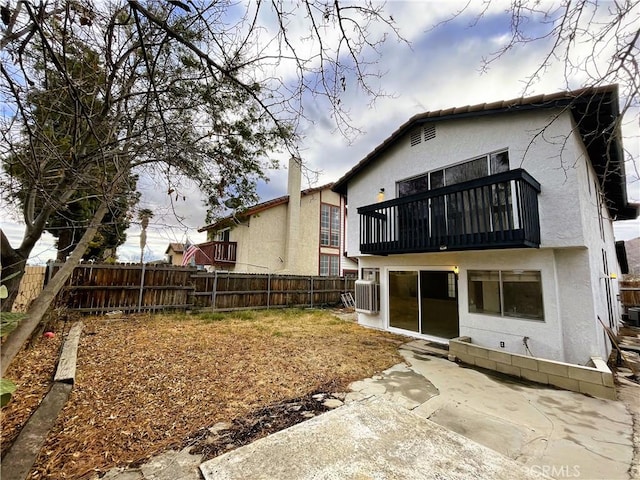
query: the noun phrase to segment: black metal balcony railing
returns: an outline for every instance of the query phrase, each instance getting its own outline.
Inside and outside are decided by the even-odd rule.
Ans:
[[[540,232],[537,195],[540,191],[540,184],[523,169],[517,169],[465,182],[358,208],[360,219],[360,252],[368,254],[385,255],[389,254],[478,249],[529,247],[540,247]]]
[[[195,256],[195,263],[198,265],[219,265],[219,266],[235,264],[236,260],[237,242],[231,242],[214,241],[198,244],[198,250]]]

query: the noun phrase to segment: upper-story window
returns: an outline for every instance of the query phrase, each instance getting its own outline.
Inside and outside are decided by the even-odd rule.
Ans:
[[[229,242],[230,234],[230,229],[224,229],[226,230],[219,231],[216,233],[215,238],[216,241]]]
[[[329,205],[327,204],[321,204],[320,239],[320,246],[339,247],[340,245],[340,210],[338,206]]]
[[[509,162],[508,151],[505,150],[481,156],[472,160],[428,173],[420,176],[398,182],[398,197],[406,196],[445,186],[464,182],[487,176],[493,174],[509,170]]]
[[[512,198],[512,189],[509,182],[501,182],[479,192],[474,190],[474,194],[460,195],[452,193],[435,197],[429,200],[427,208],[411,209],[399,212],[397,224],[400,231],[414,228],[416,222],[425,222],[430,225],[431,233],[435,232],[446,235],[476,233],[508,229],[516,223],[514,216],[517,211]],[[470,181],[509,170],[509,159],[507,149],[480,156],[470,160],[434,171],[409,179],[397,182],[398,198]]]

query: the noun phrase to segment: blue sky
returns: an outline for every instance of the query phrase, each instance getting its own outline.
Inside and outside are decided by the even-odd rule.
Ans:
[[[309,168],[321,172],[313,185],[303,181],[303,188],[325,184],[338,179],[410,117],[420,112],[514,98],[523,95],[526,78],[533,73],[546,54],[549,44],[542,41],[520,47],[492,63],[488,71],[481,73],[482,61],[498,50],[505,42],[510,30],[510,16],[504,13],[504,2],[495,1],[492,8],[479,23],[473,26],[475,18],[473,11],[439,27],[432,28],[462,6],[465,2],[427,1],[388,2],[385,11],[395,19],[402,34],[412,46],[390,39],[380,50],[379,70],[386,72],[379,84],[392,97],[380,98],[372,107],[369,99],[356,89],[349,89],[344,101],[356,126],[364,131],[360,136],[347,139],[334,131],[328,113],[322,104],[308,105],[306,111],[313,117],[314,123],[301,125],[303,136],[300,145],[303,160]],[[187,188],[187,200],[169,204],[165,187],[147,181],[140,185],[143,195],[141,208],[150,208],[157,212],[148,229],[148,242],[144,257],[148,260],[162,258],[169,242],[204,241],[205,235],[196,232],[204,224],[205,209],[194,186]],[[526,91],[527,96],[581,87],[584,79],[575,74],[566,82],[562,62],[549,67],[543,77]],[[623,129],[625,147],[634,155],[637,170],[640,149],[637,109],[627,115]],[[286,194],[286,170],[269,171],[270,182],[260,184],[258,190],[262,201]],[[128,230],[128,240],[119,250],[120,261],[136,261],[140,256],[139,229],[134,225]],[[614,223],[618,240],[640,236],[639,222]],[[51,239],[44,239],[34,250],[34,262],[43,262],[56,256]],[[5,218],[2,225],[12,242],[16,243],[22,233],[20,225]],[[640,202],[640,181],[632,178],[627,191],[631,201]],[[544,32],[546,25],[533,23],[529,27],[531,31]],[[278,154],[282,165],[286,167],[288,155]],[[632,174],[634,169],[627,165],[627,174]],[[608,58],[598,58],[599,62],[607,62]],[[281,74],[284,78],[289,73],[286,69]],[[296,34],[296,25],[292,25],[292,33]]]

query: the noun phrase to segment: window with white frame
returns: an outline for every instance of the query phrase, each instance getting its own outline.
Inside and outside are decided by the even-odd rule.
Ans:
[[[335,206],[326,204],[322,204],[321,207],[320,232],[320,246],[339,247],[340,245],[340,210],[338,206]]]
[[[540,320],[544,320],[544,314],[541,279],[540,271],[513,270],[509,271],[494,270],[468,271],[468,297],[470,313],[484,313],[492,315]]]
[[[216,241],[229,242],[230,234],[230,230],[229,228],[216,232],[215,239]]]
[[[340,259],[339,255],[321,254],[320,257],[320,263],[319,276],[339,276],[339,267]]]

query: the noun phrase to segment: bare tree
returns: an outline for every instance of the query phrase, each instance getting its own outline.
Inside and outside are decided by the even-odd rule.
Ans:
[[[582,87],[588,96],[590,90],[613,84],[618,85],[619,106],[620,115],[606,119],[599,118],[598,135],[609,132],[611,141],[621,136],[622,122],[627,122],[630,129],[637,129],[640,123],[640,3],[635,0],[600,1],[596,0],[562,0],[543,2],[525,2],[518,0],[511,0],[506,12],[510,17],[510,32],[501,46],[481,61],[481,70],[486,71],[510,53],[517,53],[524,47],[535,45],[544,55],[537,67],[524,80],[523,95],[529,95],[536,84],[555,68],[562,67],[564,89],[574,91]],[[481,4],[470,2],[434,28],[470,14],[472,27],[485,20],[493,10],[500,8],[500,14],[505,10],[494,0],[483,0]],[[639,179],[638,162],[627,149],[624,162],[607,162],[607,167],[599,175],[601,184],[611,181],[609,177],[624,178],[625,164]],[[576,104],[583,102],[583,98],[576,98]],[[569,110],[575,105],[568,105]]]
[[[525,79],[524,94],[555,65],[561,65],[564,71],[564,80],[567,90],[575,89],[578,81],[584,88],[619,83],[623,104],[621,110],[623,114],[630,107],[639,106],[640,69],[638,58],[640,51],[640,4],[633,0],[608,1],[588,0],[561,0],[545,2],[523,2],[519,0],[512,0],[506,12],[510,17],[510,33],[501,46],[482,60],[482,69],[486,70],[507,54],[534,43],[545,53],[538,67]],[[475,13],[470,10],[479,5],[470,2],[436,27],[470,14],[472,18],[471,26],[482,22],[496,2],[492,0],[483,0],[479,10]]]
[[[97,200],[92,225],[98,224],[111,204],[127,190],[126,180],[133,174],[154,176],[165,181],[168,193],[179,195],[181,176],[195,180],[214,208],[230,196],[246,202],[255,201],[255,184],[275,162],[269,159],[269,152],[284,148],[295,154],[297,127],[306,119],[304,107],[310,99],[324,103],[330,110],[337,129],[348,135],[353,126],[340,98],[352,83],[374,98],[381,94],[370,81],[378,77],[377,49],[388,34],[399,35],[391,19],[385,16],[381,6],[374,3],[306,0],[297,4],[281,0],[243,4],[231,0],[174,2],[161,0],[98,2],[87,0],[57,0],[38,2],[18,0],[1,7],[0,54],[0,94],[10,113],[0,118],[0,158],[3,162],[2,187],[7,198],[21,198],[21,212],[26,226],[22,243],[14,248],[1,231],[3,278],[21,270],[53,213],[62,210],[77,192],[90,192]],[[73,269],[72,265],[59,271],[58,286]],[[17,288],[18,275],[9,288]],[[77,248],[86,248],[86,242],[80,242]]]

